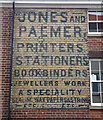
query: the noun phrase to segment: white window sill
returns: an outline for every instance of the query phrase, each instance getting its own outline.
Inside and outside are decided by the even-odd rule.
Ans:
[[[98,34],[94,33],[96,34],[90,34],[89,32],[88,37],[94,37],[99,36],[99,37],[103,36],[103,32],[102,34]]]
[[[93,36],[91,37],[96,36],[103,36],[103,33],[88,33],[88,36]]]
[[[103,109],[103,106],[89,106],[89,109]]]

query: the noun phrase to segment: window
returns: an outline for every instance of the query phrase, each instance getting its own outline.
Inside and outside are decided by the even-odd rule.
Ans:
[[[90,82],[91,96],[91,105],[94,106],[103,106],[103,60],[90,60]]]
[[[89,11],[88,14],[88,31],[89,35],[90,33],[94,34],[92,33],[99,34],[103,33],[103,11]]]

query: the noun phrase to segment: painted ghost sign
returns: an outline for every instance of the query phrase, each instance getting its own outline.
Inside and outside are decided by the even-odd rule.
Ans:
[[[86,11],[81,9],[41,9],[16,9],[15,13],[14,30],[13,53],[13,59],[12,74],[11,97],[11,108],[16,109],[49,109],[54,108],[61,109],[61,108],[65,109],[74,108],[72,109],[79,108],[88,108],[89,85],[88,62],[88,54],[87,35],[86,37],[87,29],[87,20]]]

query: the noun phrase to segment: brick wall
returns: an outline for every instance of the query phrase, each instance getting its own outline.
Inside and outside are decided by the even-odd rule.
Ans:
[[[2,83],[1,85],[2,79],[2,66],[1,62],[2,60],[0,56],[0,119],[1,119],[2,115],[2,92],[1,87]],[[2,24],[1,26],[2,22],[2,8],[0,8],[0,55],[1,57],[2,55],[2,45],[1,47],[2,39],[2,34],[1,36],[2,30]]]
[[[2,61],[2,65],[0,61],[0,65],[1,65],[0,71],[2,71],[2,75],[0,72],[0,120],[6,120],[8,115],[8,107],[9,93],[9,89],[10,71],[10,61],[11,45],[12,27],[12,9],[6,8],[2,8],[4,9],[0,9],[0,15],[2,18],[0,17],[0,23],[2,23],[2,36],[0,36],[0,60]],[[92,110],[88,109],[90,110],[11,110],[11,117],[13,120],[20,119],[18,120],[27,119],[31,119],[29,120],[36,118],[34,119],[38,118],[41,119],[46,118],[48,119],[53,118],[58,119],[62,118],[63,119],[68,118],[72,120],[72,119],[76,119],[81,120],[79,119],[84,119],[88,118],[91,119],[95,118],[100,119],[102,120],[103,116],[103,110]],[[98,51],[100,54],[103,50],[103,37],[88,37],[89,43],[89,50],[92,57],[93,59],[93,51],[95,51],[95,55]]]
[[[75,118],[79,119],[84,118],[89,118],[90,116],[89,115],[89,111],[87,110],[37,110],[23,111],[17,111],[13,110],[11,114],[12,118],[16,118],[14,117],[19,118],[26,118],[30,119],[31,117],[31,119],[36,118],[40,119],[44,118],[45,120],[45,118],[50,119],[48,118],[57,119],[67,119],[65,118],[72,119],[77,119]],[[25,114],[22,114],[23,113]]]
[[[103,37],[88,37],[88,41],[89,53],[89,57],[92,58],[99,58],[103,59]]]
[[[0,104],[1,102],[0,107],[0,113],[2,110],[2,118],[7,118],[8,114],[8,108],[9,92],[9,88],[10,72],[10,59],[11,53],[10,55],[11,51],[11,43],[12,27],[12,9],[6,8],[2,8],[4,9],[0,9],[0,15],[2,15],[2,19],[1,17],[0,22],[2,26],[2,36],[0,36],[0,57],[1,55],[0,60],[1,60],[0,64],[2,67],[1,66],[0,70],[2,70],[2,77],[0,74]]]
[[[96,120],[94,119],[102,120],[103,116],[103,110],[27,110],[29,111],[23,110],[19,111],[17,110],[13,110],[11,113],[11,117],[13,120],[18,119],[26,119],[26,118],[30,120],[35,118],[36,120],[36,118],[40,119],[44,118],[45,119],[53,118],[51,119],[71,119],[80,120],[84,119],[84,120],[88,119],[91,120],[89,119]]]

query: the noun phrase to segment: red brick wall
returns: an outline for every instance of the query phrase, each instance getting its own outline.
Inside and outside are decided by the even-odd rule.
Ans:
[[[2,67],[1,66],[2,66],[1,62],[2,60],[0,56],[0,119],[1,119],[2,115],[2,92],[1,88],[2,76]],[[1,57],[2,55],[2,48],[1,44],[2,38],[1,40],[2,34],[1,36],[2,30],[2,25],[1,27],[2,21],[2,7],[0,10],[0,55]]]
[[[0,36],[0,57],[1,55],[0,60],[3,62],[0,62],[1,67],[0,70],[2,70],[2,76],[0,76],[0,113],[2,110],[2,118],[7,118],[8,114],[8,108],[9,92],[9,88],[10,72],[10,59],[11,43],[12,27],[12,9],[4,8],[5,9],[0,9],[0,14],[2,17],[0,20],[1,25],[2,23],[2,36]]]
[[[103,60],[103,37],[88,37],[88,41],[89,53],[89,57],[92,58],[102,58]]]
[[[48,118],[59,119],[72,119],[70,120],[75,119],[79,119],[77,120],[83,119],[81,120],[90,119],[88,120],[93,119],[91,120],[95,119],[102,120],[103,118],[103,110],[27,110],[29,111],[25,110],[17,111],[18,110],[13,110],[11,113],[11,118],[14,120],[18,119],[19,118],[21,120],[23,118],[27,118],[31,120],[32,119],[36,118],[40,119],[44,118],[45,120],[45,118],[50,119]]]
[[[22,111],[14,111],[16,110],[12,111],[12,115],[11,113],[12,118],[16,118],[14,117],[19,118],[19,117],[22,118],[33,118],[31,119],[36,118],[40,119],[41,117],[41,119],[44,118],[48,118],[49,119],[50,118],[59,119],[63,118],[61,119],[65,118],[69,118],[72,119],[76,118],[80,119],[78,118],[89,118],[89,111],[87,110],[36,110],[24,111],[20,110]],[[25,114],[22,114],[23,113]]]
[[[0,23],[2,23],[2,36],[0,36],[0,60],[2,61],[2,65],[0,61],[1,68],[0,66],[0,71],[1,72],[2,70],[2,74],[0,73],[0,118],[1,116],[2,117],[2,120],[6,120],[8,117],[8,108],[9,94],[9,90],[10,72],[10,58],[11,48],[12,30],[12,9],[6,8],[2,8],[4,9],[0,9],[0,16],[3,16],[1,17],[0,18]],[[77,118],[78,120],[82,119],[91,118],[91,119],[95,118],[100,119],[102,120],[103,116],[103,110],[92,110],[88,109],[90,110],[11,110],[11,119],[15,120],[17,119],[21,120],[23,119],[27,119],[27,118],[31,120],[32,119],[36,118],[41,119],[46,118],[50,119],[51,118],[56,119],[56,118],[60,119],[60,118],[64,119],[67,118],[73,120],[71,119]],[[89,47],[90,57],[93,58],[93,55],[96,56],[92,53],[95,52],[99,52],[99,53],[103,52],[103,37],[88,37],[89,43]]]
[[[90,110],[90,117],[92,118],[96,118],[98,120],[100,119],[103,120],[103,110]]]
[[[89,51],[103,51],[103,37],[88,37],[88,41],[89,45],[88,43],[89,49]]]

